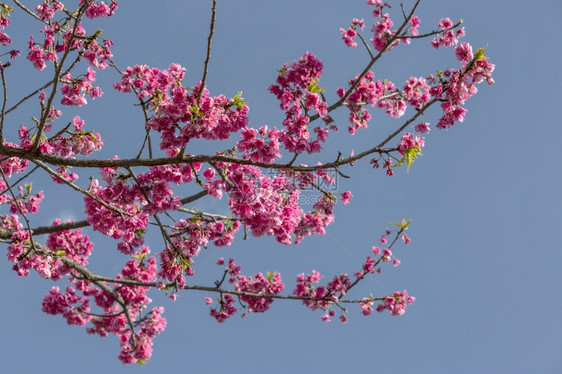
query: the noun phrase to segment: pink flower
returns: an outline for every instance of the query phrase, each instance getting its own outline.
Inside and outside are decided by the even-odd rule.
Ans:
[[[403,233],[401,237],[404,243],[404,244],[408,244],[412,241],[411,240],[407,235],[406,233]]]
[[[453,22],[448,18],[443,18],[445,19],[441,19],[438,23],[438,26],[442,29],[446,29],[451,27],[453,26]]]
[[[28,54],[27,59],[32,62],[35,68],[39,70],[44,70],[46,67],[45,61],[45,57],[43,49],[37,46],[33,46]]]
[[[0,31],[0,44],[4,45],[2,46],[7,46],[7,44],[11,43],[12,40],[11,39],[8,35],[3,32]]]
[[[379,313],[385,310],[385,309],[390,311],[391,315],[403,315],[406,310],[406,306],[413,303],[415,300],[415,298],[408,295],[405,289],[403,292],[396,292],[393,294],[388,296],[383,304],[379,304],[376,309]]]
[[[464,63],[468,63],[469,62],[473,59],[474,55],[473,54],[471,45],[469,43],[463,42],[455,48],[455,54],[458,60]]]
[[[352,196],[353,196],[351,192],[352,191],[347,191],[342,194],[342,201],[344,205],[348,204],[349,203]]]
[[[387,262],[390,261],[390,260],[392,256],[392,252],[389,248],[385,248],[383,251],[383,258],[382,256],[383,261]]]
[[[398,146],[399,148],[399,152],[400,154],[404,154],[408,149],[413,147],[417,147],[418,150],[420,150],[424,147],[425,143],[425,139],[424,138],[417,135],[414,138],[414,135],[410,133],[404,133]]]
[[[81,131],[85,123],[86,122],[79,117],[80,116],[75,116],[73,119],[73,124],[76,131]]]
[[[370,315],[372,312],[372,308],[373,302],[366,298],[358,304],[361,310],[363,315],[366,316]]]
[[[414,126],[415,131],[419,132],[420,133],[429,133],[430,129],[429,127],[429,123],[425,122],[421,122]]]

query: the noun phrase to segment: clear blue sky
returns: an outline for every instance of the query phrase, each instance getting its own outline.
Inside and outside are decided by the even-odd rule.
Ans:
[[[218,270],[213,264],[217,256],[236,258],[246,274],[280,270],[290,291],[296,274],[316,269],[328,276],[341,271],[353,274],[389,223],[405,217],[414,220],[409,231],[413,244],[395,249],[403,264],[397,268],[385,267],[383,274],[365,282],[353,295],[380,294],[406,289],[418,299],[403,317],[392,317],[386,313],[363,317],[356,307],[350,311],[348,324],[321,322],[319,315],[294,302],[274,302],[269,312],[242,319],[236,316],[221,325],[209,316],[201,292],[183,293],[175,303],[164,301],[169,328],[155,339],[153,359],[143,367],[121,365],[117,358],[117,339],[88,336],[82,328],[66,326],[62,318],[41,314],[41,299],[53,284],[34,275],[20,280],[5,259],[0,265],[1,296],[0,323],[0,372],[5,373],[224,373],[384,372],[389,373],[560,373],[562,369],[562,290],[560,225],[562,221],[562,163],[557,151],[562,134],[559,117],[562,56],[557,28],[562,12],[560,1],[422,0],[419,10],[422,32],[432,30],[441,17],[464,18],[468,41],[475,47],[488,46],[487,55],[496,66],[494,86],[479,85],[480,92],[468,102],[466,120],[447,131],[431,130],[422,156],[408,173],[398,169],[392,179],[370,168],[366,160],[345,171],[353,178],[339,181],[338,190],[353,190],[352,204],[336,210],[336,221],[325,236],[306,238],[300,246],[285,247],[270,238],[238,240],[228,249],[210,248],[199,257],[197,282],[209,284]],[[249,103],[252,126],[279,126],[281,115],[275,98],[266,91],[280,66],[311,50],[325,63],[321,84],[331,95],[362,69],[368,58],[364,51],[345,48],[338,29],[348,26],[353,17],[371,19],[364,0],[319,0],[295,1],[220,0],[208,83],[212,93],[232,96],[241,90]],[[193,84],[201,78],[211,1],[136,1],[122,1],[116,15],[103,23],[104,36],[114,40],[115,61],[121,68],[138,63],[165,68],[173,61],[187,67],[187,84]],[[132,106],[134,98],[111,92],[110,84],[119,78],[110,72],[99,77],[107,96],[80,110],[89,127],[105,133],[107,156],[133,147],[143,127],[141,113]],[[434,52],[425,39],[412,48],[399,47],[374,68],[376,78],[389,78],[400,86],[410,75],[425,76],[439,69],[456,66],[452,49]],[[377,114],[371,127],[352,138],[343,133],[329,142],[326,157],[363,149],[401,122]],[[79,198],[60,201],[68,195],[46,187],[45,205],[36,222],[44,225],[58,215],[81,217],[83,209]],[[92,267],[109,275],[117,273],[124,262],[113,264],[115,245],[102,241],[96,247]],[[208,199],[198,206],[225,213],[226,201]],[[23,93],[33,86],[32,77],[19,82]],[[433,111],[425,119],[435,125],[438,113]],[[393,2],[394,18],[398,19],[399,3]],[[161,241],[153,239],[153,252],[158,252]],[[24,27],[37,28],[38,24],[29,22]],[[22,55],[17,64],[28,64]],[[162,299],[154,294],[155,304]]]

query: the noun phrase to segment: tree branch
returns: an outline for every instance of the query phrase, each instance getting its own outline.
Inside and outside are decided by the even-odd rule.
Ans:
[[[211,52],[211,46],[212,40],[214,33],[216,17],[216,7],[217,1],[213,0],[212,11],[209,34],[207,40],[207,45],[206,58],[204,62],[204,68],[203,75],[199,92],[198,97],[198,103],[199,103],[204,89],[206,84],[206,80],[208,72],[208,68],[210,60]]]

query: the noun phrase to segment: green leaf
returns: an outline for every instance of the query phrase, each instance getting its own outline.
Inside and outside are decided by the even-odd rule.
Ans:
[[[408,172],[411,165],[414,161],[415,161],[417,157],[422,155],[422,154],[418,146],[417,145],[407,149],[402,156],[402,158],[395,166],[397,167],[403,165],[406,161],[407,168]]]
[[[202,118],[203,116],[203,114],[199,111],[199,107],[197,105],[193,105],[189,108],[191,113],[195,116]]]
[[[307,88],[308,91],[314,93],[321,93],[325,91],[324,89],[318,86],[319,82],[319,80],[312,80],[308,87]]]
[[[239,91],[235,96],[233,99],[233,105],[235,105],[238,109],[242,109],[243,107],[247,102],[246,100],[242,98],[242,91]]]
[[[147,254],[148,253],[142,253],[138,255],[132,255],[132,257],[139,261],[143,261],[146,258]]]
[[[183,266],[188,267],[186,266],[190,266],[194,264],[194,262],[189,260],[184,257],[180,255],[178,258]]]
[[[10,15],[11,10],[12,12],[12,7],[10,6],[4,5],[6,4],[1,4],[2,9],[1,14],[6,17],[9,17]]]
[[[487,58],[484,54],[487,48],[478,48],[475,53],[474,56],[475,61],[479,61],[487,59]]]
[[[393,222],[392,225],[394,225],[398,227],[403,230],[406,230],[411,222],[413,221],[410,221],[412,220],[406,221],[403,217],[400,223]]]

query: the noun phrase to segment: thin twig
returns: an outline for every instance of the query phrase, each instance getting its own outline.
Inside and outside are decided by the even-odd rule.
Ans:
[[[173,242],[168,234],[165,229],[156,212],[153,216],[157,223],[161,231],[165,244],[165,246],[167,242],[178,254],[181,252]],[[151,203],[151,201],[145,190],[139,181],[136,175],[131,167],[127,168],[127,169],[135,181],[148,203]]]
[[[371,60],[364,69],[358,76],[354,81],[354,82],[351,86],[341,98],[335,103],[328,107],[328,113],[334,110],[343,104],[347,99],[354,91],[359,84],[362,79],[371,69],[374,65],[386,51],[392,47],[399,38],[399,36],[402,32],[415,12],[421,0],[417,0],[409,14],[407,18],[400,27],[395,33],[388,41],[379,53],[374,57]],[[310,117],[310,122],[314,121],[320,117],[317,113],[316,115]]]
[[[45,23],[41,18],[32,11],[29,9],[19,1],[17,0],[13,0],[16,5],[30,15],[36,19],[44,23]]]
[[[36,250],[36,248],[33,239],[33,233],[28,219],[26,214],[22,211],[20,204],[8,181],[8,180],[2,168],[0,166],[0,172],[4,181],[7,186],[7,187],[20,214],[24,219],[26,223],[27,230],[29,234],[29,240],[31,244],[31,248],[32,250]],[[26,257],[27,253],[22,256]]]
[[[135,344],[135,338],[136,334],[134,328],[134,324],[129,313],[129,307],[123,298],[115,290],[105,283],[105,280],[101,279],[96,274],[91,272],[84,266],[76,262],[67,256],[58,256],[53,252],[47,248],[31,240],[31,245],[35,245],[37,253],[42,256],[47,256],[60,259],[62,263],[78,272],[83,278],[88,280],[104,291],[111,295],[116,302],[123,308],[123,312],[126,314],[127,322],[131,330],[133,345]]]
[[[84,13],[92,1],[85,1],[80,8],[74,21],[73,29],[70,37],[67,43],[67,47],[64,52],[61,58],[58,67],[55,61],[55,74],[53,80],[53,87],[51,93],[48,98],[45,112],[42,115],[38,126],[37,137],[31,149],[32,153],[38,149],[42,133],[51,108],[55,96],[57,92],[58,84],[65,61],[72,49],[71,46],[76,36],[76,32],[80,23],[80,21]],[[76,58],[80,59],[80,55]]]
[[[133,216],[135,215],[130,213],[123,210],[113,206],[86,190],[78,186],[69,180],[63,177],[50,168],[42,162],[38,160],[33,160],[33,162],[49,173],[49,174],[58,179],[77,191],[91,198],[102,205],[108,209],[120,214],[120,215]]]
[[[460,26],[463,22],[464,21],[460,20],[457,23],[450,27],[445,29],[432,31],[425,34],[421,34],[414,36],[410,35],[404,36],[399,36],[396,38],[401,39],[418,39],[440,34],[444,32],[445,31],[452,30]]]
[[[4,69],[0,66],[0,72],[2,84],[3,92],[2,107],[0,115],[1,116],[0,121],[0,143],[4,143],[3,130],[4,128],[5,110],[7,99],[7,89],[6,85],[7,85],[5,77],[5,73]]]
[[[214,34],[216,15],[216,7],[217,1],[213,0],[211,20],[209,34],[207,40],[207,45],[206,58],[204,64],[204,68],[203,75],[200,88],[198,95],[198,104],[202,96],[203,91],[205,87],[208,70],[211,54],[211,49],[212,39]]]

